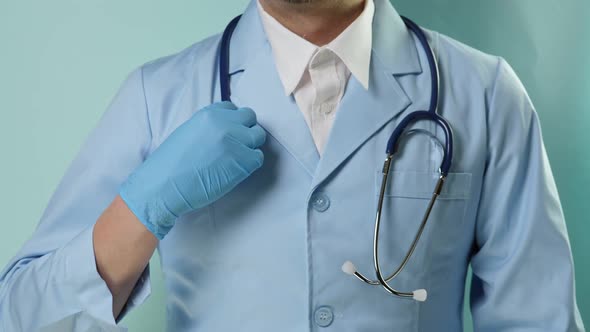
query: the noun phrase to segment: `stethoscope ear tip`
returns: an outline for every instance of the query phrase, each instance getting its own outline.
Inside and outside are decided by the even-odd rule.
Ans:
[[[357,271],[355,266],[354,265],[351,261],[346,261],[342,266],[342,271],[347,274],[350,275],[354,275],[356,272]]]
[[[413,292],[413,299],[417,301],[422,302],[426,301],[427,297],[427,291],[424,289],[418,289]]]

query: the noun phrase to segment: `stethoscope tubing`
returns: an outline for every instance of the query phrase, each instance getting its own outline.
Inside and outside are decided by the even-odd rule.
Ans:
[[[421,289],[413,292],[399,292],[388,284],[401,273],[411,258],[424,231],[437,198],[441,192],[447,175],[451,167],[453,152],[453,139],[452,128],[444,118],[438,114],[440,87],[440,77],[439,66],[434,51],[430,45],[424,32],[418,25],[409,19],[402,16],[405,25],[415,34],[426,53],[431,77],[431,96],[428,111],[416,111],[411,113],[400,122],[388,140],[386,151],[387,156],[383,166],[382,177],[375,221],[373,244],[373,262],[377,280],[370,279],[358,272],[352,263],[346,262],[343,267],[344,271],[355,276],[360,280],[370,285],[381,286],[392,295],[403,298],[412,298],[423,302],[426,298],[426,291]],[[445,143],[443,147],[443,158],[439,169],[440,175],[431,198],[419,226],[413,241],[404,258],[396,270],[386,278],[383,275],[379,258],[379,239],[383,205],[388,179],[394,156],[397,152],[405,131],[413,124],[421,120],[433,121],[442,130],[445,137]],[[219,54],[219,77],[221,101],[231,101],[230,80],[229,66],[231,37],[242,15],[234,18],[225,29],[221,40]]]

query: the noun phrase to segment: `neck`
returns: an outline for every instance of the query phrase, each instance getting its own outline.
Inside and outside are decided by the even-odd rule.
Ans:
[[[264,10],[272,16],[285,27],[313,44],[320,46],[326,45],[334,39],[352,23],[362,12],[364,8],[365,0],[259,0]]]

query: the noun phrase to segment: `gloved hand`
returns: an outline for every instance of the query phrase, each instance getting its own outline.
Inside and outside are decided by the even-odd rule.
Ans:
[[[225,195],[262,165],[263,161],[263,153],[259,148],[265,141],[267,133],[257,124],[255,113],[249,108],[238,108],[229,102],[223,102],[210,105],[197,112],[187,121],[175,130],[123,184],[120,189],[120,195],[130,209],[147,228],[159,239],[163,239],[173,226],[177,217],[208,205]]]

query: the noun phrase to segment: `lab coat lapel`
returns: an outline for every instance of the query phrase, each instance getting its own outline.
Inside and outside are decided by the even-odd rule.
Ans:
[[[258,123],[292,155],[307,171],[312,177],[319,161],[319,156],[306,122],[293,97],[285,95],[280,78],[277,72],[271,48],[266,38],[256,6],[256,2],[252,1],[239,23],[232,39],[230,66],[231,73],[237,73],[235,78],[237,82],[232,85],[232,100],[239,106],[252,108],[257,114]]]
[[[399,15],[387,0],[375,0],[375,15],[373,23],[373,49],[371,58],[369,90],[365,90],[352,75],[348,84],[346,92],[340,104],[328,141],[314,177],[312,188],[316,188],[356,151],[359,147],[388,122],[394,119],[410,106],[412,102],[397,79],[400,75],[417,74],[422,72],[417,50],[411,32],[407,30]],[[383,142],[383,151],[385,154],[386,142]]]

